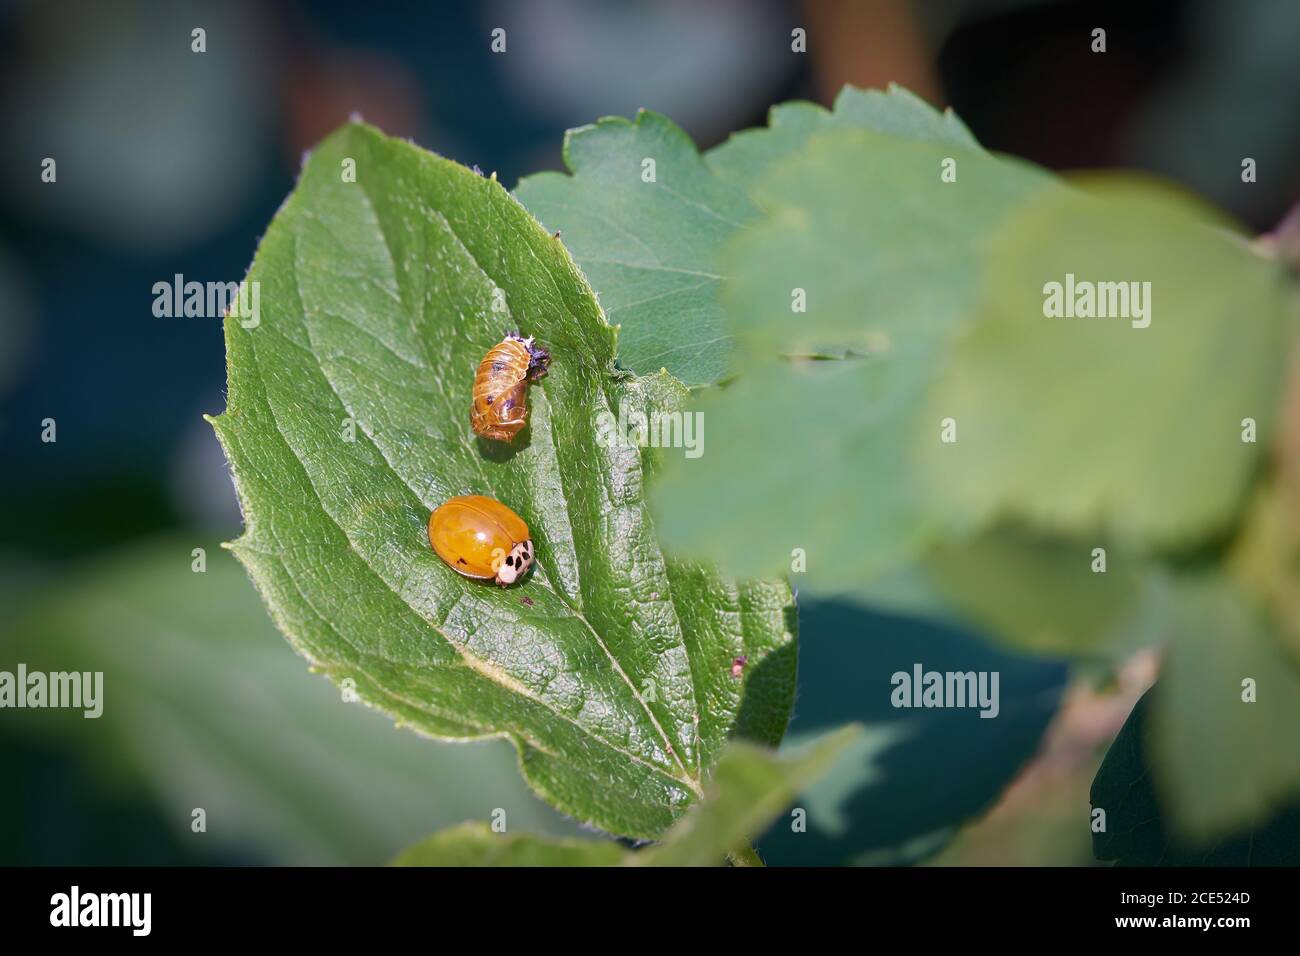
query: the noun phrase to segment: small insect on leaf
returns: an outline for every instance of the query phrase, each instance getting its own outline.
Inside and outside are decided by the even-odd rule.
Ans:
[[[525,426],[527,418],[526,398],[528,385],[546,373],[551,357],[546,349],[535,344],[532,337],[525,338],[512,331],[499,343],[491,348],[478,366],[472,392],[471,425],[476,434],[490,439],[509,442]]]
[[[440,558],[456,572],[466,577],[483,580],[492,579],[503,587],[514,583],[530,568],[534,560],[534,549],[527,524],[508,507],[494,499],[479,495],[465,495],[450,499],[433,511],[429,519],[428,532],[431,545]]]

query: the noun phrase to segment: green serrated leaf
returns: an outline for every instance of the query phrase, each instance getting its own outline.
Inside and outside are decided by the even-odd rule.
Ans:
[[[931,499],[966,519],[983,520],[992,514],[1011,514],[1048,528],[1074,533],[1105,534],[1133,547],[1188,548],[1223,532],[1236,515],[1272,432],[1288,338],[1288,292],[1281,267],[1255,254],[1237,237],[1223,230],[1218,216],[1165,186],[1123,179],[1088,180],[1089,192],[1059,189],[1035,198],[995,234],[982,293],[929,406],[930,420],[950,417],[957,422],[957,442],[920,441]],[[1150,292],[1143,319],[1133,298],[1125,315],[1107,318],[1048,317],[1045,313],[1049,282],[1065,286],[1070,275],[1078,282],[1123,284],[1106,295],[1109,311],[1120,311],[1131,281]],[[1257,422],[1257,442],[1241,440],[1246,417]]]
[[[701,157],[691,139],[667,118],[642,110],[632,122],[616,117],[568,132],[564,156],[571,175],[544,173],[522,179],[516,191],[521,201],[550,228],[557,229],[595,289],[610,320],[620,325],[619,360],[624,367],[645,374],[663,366],[689,386],[716,384],[726,374],[734,331],[724,324],[718,289],[726,270],[718,271],[718,254],[727,241],[759,216],[754,201],[768,168],[799,151],[812,134],[830,129],[865,128],[888,134],[976,147],[973,137],[952,113],[939,113],[909,92],[892,85],[888,92],[844,87],[831,112],[809,103],[790,103],[773,109],[768,128],[745,131]],[[655,160],[655,182],[643,180],[643,161]]]
[[[713,269],[713,254],[720,244],[758,213],[740,188],[710,173],[689,137],[664,116],[641,110],[632,122],[614,117],[567,133],[564,154],[572,176],[545,172],[520,181],[518,197],[548,228],[557,229],[594,288],[610,321],[620,326],[619,359],[621,366],[644,374],[664,367],[688,386],[715,383],[725,372],[730,341],[722,326],[716,291],[721,278]]]
[[[261,322],[254,328],[226,319],[230,405],[214,424],[233,467],[248,528],[233,546],[290,642],[336,681],[352,677],[362,698],[423,733],[442,738],[508,737],[518,749],[522,774],[540,795],[577,819],[617,834],[654,838],[700,795],[705,774],[743,713],[748,679],[729,678],[735,656],[793,673],[791,594],[784,583],[735,584],[710,571],[665,561],[643,501],[644,469],[637,448],[598,440],[597,419],[639,393],[613,365],[614,335],[566,252],[498,183],[363,125],[351,123],[314,151],[295,190],[267,232],[247,281],[260,283]],[[466,491],[487,494],[507,503],[530,524],[538,563],[523,583],[507,590],[462,578],[442,563],[428,546],[426,526],[431,508]],[[540,339],[554,355],[550,373],[530,391],[530,424],[511,447],[474,439],[467,423],[474,369],[489,346],[514,327]],[[793,705],[792,691],[784,700],[763,696],[765,743],[775,744]],[[340,177],[345,159],[356,160],[356,183]]]

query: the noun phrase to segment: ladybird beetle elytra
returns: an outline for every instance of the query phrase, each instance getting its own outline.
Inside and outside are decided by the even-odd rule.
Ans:
[[[493,579],[503,587],[513,584],[531,567],[535,559],[535,552],[527,524],[512,510],[500,502],[482,495],[463,495],[449,499],[432,512],[428,526],[429,540],[434,550],[447,565],[463,576],[476,579]]]
[[[526,396],[529,383],[546,374],[551,358],[548,350],[534,343],[533,337],[524,338],[517,332],[508,332],[501,342],[491,348],[478,366],[472,390],[471,425],[476,434],[490,439],[509,442],[525,426],[527,417]]]

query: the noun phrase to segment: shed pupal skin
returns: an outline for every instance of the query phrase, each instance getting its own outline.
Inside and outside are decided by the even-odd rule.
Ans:
[[[529,384],[546,375],[551,358],[548,351],[535,343],[533,337],[524,338],[517,332],[507,332],[502,340],[488,351],[477,368],[472,391],[470,422],[475,434],[488,439],[509,442],[525,427],[527,419],[526,397]]]
[[[495,580],[501,587],[506,587],[512,584],[530,568],[534,562],[535,555],[531,538],[514,546],[497,569]]]

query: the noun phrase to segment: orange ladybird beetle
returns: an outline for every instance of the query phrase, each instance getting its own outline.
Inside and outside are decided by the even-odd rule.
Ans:
[[[533,337],[523,338],[515,331],[490,349],[478,367],[472,392],[471,425],[475,433],[490,439],[509,442],[525,426],[527,414],[525,401],[528,384],[546,373],[551,357],[547,350],[535,344]]]
[[[507,506],[491,498],[479,495],[465,495],[452,498],[435,509],[429,519],[428,532],[431,545],[440,558],[461,575],[476,579],[493,579],[502,587],[512,584],[532,566],[535,553],[527,524]]]

